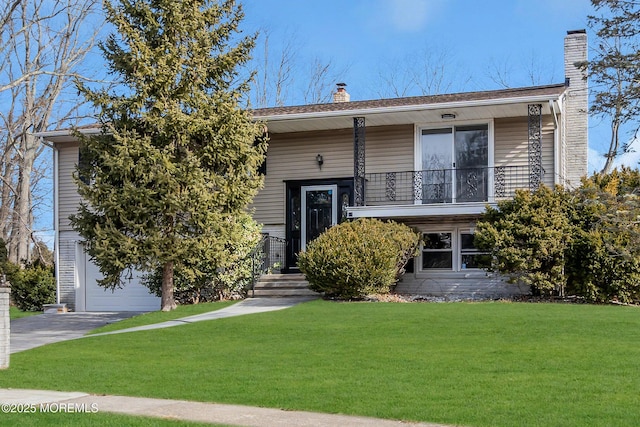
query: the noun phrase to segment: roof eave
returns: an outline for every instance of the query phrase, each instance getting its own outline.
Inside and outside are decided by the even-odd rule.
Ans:
[[[559,100],[563,93],[548,94],[532,96],[507,98],[498,98],[470,101],[459,101],[429,104],[421,104],[380,107],[340,110],[314,112],[275,114],[272,115],[254,116],[254,120],[270,122],[289,120],[312,119],[320,118],[364,116],[369,114],[392,113],[397,113],[413,111],[427,111],[443,109],[452,109],[466,107],[479,107],[497,105],[505,105],[523,103],[530,103],[545,102]]]

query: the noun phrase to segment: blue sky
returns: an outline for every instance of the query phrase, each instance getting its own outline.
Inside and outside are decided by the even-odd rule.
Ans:
[[[563,60],[563,40],[567,30],[587,29],[587,15],[594,13],[589,0],[325,0],[242,0],[246,16],[244,26],[247,30],[268,29],[273,47],[293,39],[301,56],[318,57],[331,62],[336,69],[344,70],[341,80],[348,84],[347,88],[352,100],[380,98],[379,71],[390,65],[409,61],[426,51],[445,52],[451,73],[461,77],[451,88],[450,92],[501,88],[489,75],[497,68],[504,70],[512,86],[526,86],[531,84],[530,71],[541,79],[536,84],[560,83],[564,81]],[[597,118],[590,118],[590,170],[598,169],[601,160],[597,153],[606,151],[608,144],[608,125]],[[637,152],[625,157],[626,163],[637,164]],[[590,42],[596,38],[588,30]]]
[[[245,19],[241,26],[246,32],[267,31],[274,51],[286,43],[292,43],[303,62],[315,58],[330,62],[340,73],[335,82],[346,82],[352,100],[374,99],[382,97],[383,88],[379,77],[380,71],[394,65],[400,67],[427,52],[442,54],[447,58],[447,75],[453,83],[447,92],[497,89],[502,87],[490,77],[497,67],[504,70],[511,86],[527,86],[532,83],[528,74],[533,71],[540,80],[536,84],[562,83],[564,79],[563,62],[563,41],[567,30],[587,29],[587,15],[593,13],[590,0],[237,0],[244,5]],[[604,162],[602,156],[608,146],[608,124],[593,116],[590,120],[590,148],[589,171],[599,170]],[[620,163],[637,167],[640,151],[621,156]],[[305,103],[299,88],[291,88],[291,104]],[[590,44],[596,39],[588,30]]]
[[[482,74],[491,59],[511,59],[516,61],[534,54],[557,67],[556,74],[561,74],[563,38],[567,30],[586,28],[586,16],[591,9],[589,0],[501,0],[327,0],[321,1],[299,0],[243,0],[246,16],[245,24],[251,28],[268,28],[278,35],[295,34],[306,49],[324,58],[330,58],[339,64],[351,64],[350,73],[346,77],[353,92],[366,91],[368,77],[378,64],[417,52],[426,47],[447,49],[456,60],[468,67],[479,67]]]

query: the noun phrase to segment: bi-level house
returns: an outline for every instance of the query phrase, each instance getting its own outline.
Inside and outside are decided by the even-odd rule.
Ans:
[[[350,102],[345,86],[339,85],[332,103],[254,110],[255,119],[265,122],[270,138],[265,167],[265,185],[253,202],[254,218],[263,225],[263,234],[287,244],[274,248],[272,256],[284,272],[296,272],[296,255],[325,229],[342,221],[362,217],[385,218],[407,223],[424,234],[420,253],[397,287],[396,292],[423,295],[448,295],[452,294],[503,296],[524,291],[476,267],[478,252],[473,244],[474,226],[487,205],[512,196],[516,189],[536,189],[540,184],[576,186],[587,172],[587,82],[578,66],[587,56],[586,32],[582,30],[568,32],[565,41],[565,82],[554,85],[428,96]],[[96,286],[99,271],[86,255],[78,235],[70,227],[68,218],[77,208],[79,200],[71,175],[78,160],[78,144],[68,132],[51,132],[43,135],[55,152],[55,205],[58,300],[76,311],[150,310],[159,309],[159,300],[134,280],[125,288],[112,293]]]
[[[440,95],[351,102],[344,85],[339,85],[332,104],[269,108],[255,111],[255,117],[267,123],[270,139],[266,166],[265,187],[254,200],[255,219],[263,225],[263,231],[286,241],[282,262],[286,271],[295,270],[296,254],[328,227],[344,220],[362,217],[391,219],[414,226],[423,234],[423,244],[419,255],[396,288],[397,292],[424,295],[505,296],[523,291],[477,268],[478,252],[473,243],[474,224],[488,205],[513,196],[516,189],[536,189],[540,184],[576,186],[587,172],[587,151],[588,103],[587,82],[578,64],[587,60],[587,38],[584,30],[568,32],[565,41],[565,81],[555,85]]]

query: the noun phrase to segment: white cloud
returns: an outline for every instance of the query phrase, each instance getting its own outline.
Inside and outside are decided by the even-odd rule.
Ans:
[[[638,168],[640,162],[640,145],[636,139],[629,145],[632,147],[630,152],[624,153],[618,156],[614,161],[614,167],[627,166],[633,168]],[[589,176],[595,172],[599,172],[603,167],[605,163],[605,159],[604,154],[600,153],[593,148],[589,148],[588,153],[588,170]],[[636,151],[634,147],[639,147]]]
[[[384,11],[384,18],[395,31],[406,32],[418,32],[425,29],[430,18],[435,5],[434,2],[423,0],[387,0],[379,3],[384,6],[379,10]]]

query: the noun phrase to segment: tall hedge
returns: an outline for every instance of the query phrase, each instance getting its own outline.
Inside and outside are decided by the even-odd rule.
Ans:
[[[583,180],[582,185],[573,191],[543,187],[534,192],[520,191],[512,199],[499,202],[497,208],[489,207],[477,225],[475,241],[476,246],[490,253],[491,263],[487,268],[507,276],[511,281],[529,284],[535,292],[577,295],[593,302],[640,302],[640,170],[623,168],[608,174],[597,174]]]
[[[404,272],[404,268],[408,260],[417,255],[420,239],[420,235],[405,225],[389,221],[385,222],[374,219],[359,219],[351,222],[345,222],[328,230],[308,245],[306,251],[299,253],[298,265],[310,284],[312,290],[323,293],[328,297],[346,299],[359,298],[372,293],[387,293]]]
[[[556,292],[563,295],[567,281],[565,270],[565,255],[572,239],[572,232],[566,208],[567,194],[560,188],[552,189],[542,185],[536,192],[518,190],[513,199],[501,201],[496,208],[488,207],[481,221],[476,224],[475,243],[479,249],[490,253],[491,265],[486,269],[504,274],[514,283],[523,283],[542,293]]]

